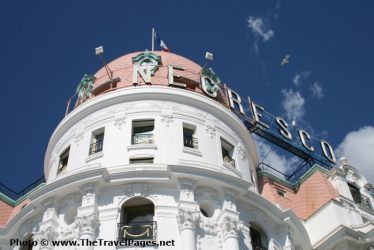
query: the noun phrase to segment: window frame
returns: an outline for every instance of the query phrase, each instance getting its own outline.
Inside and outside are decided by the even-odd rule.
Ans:
[[[138,120],[132,120],[131,140],[131,145],[151,144],[154,144],[155,130],[155,119],[142,119]],[[135,129],[141,128],[145,128],[147,127],[151,127],[154,129],[150,130],[147,130],[139,132],[137,132],[136,134]],[[143,135],[145,139],[143,142],[140,139],[139,142],[136,142],[135,136],[137,136],[138,135]],[[146,123],[143,125],[136,125],[136,123]],[[147,137],[149,137],[148,140],[147,142]],[[150,125],[146,124],[149,123],[150,123]]]
[[[191,124],[185,123],[182,124],[183,140],[183,146],[189,148],[198,150],[198,139],[196,135],[196,126]],[[191,133],[186,133],[188,131]]]
[[[221,154],[222,160],[224,165],[228,165],[234,168],[236,168],[235,155],[235,146],[229,142],[229,141],[222,137],[220,137],[220,144]],[[229,158],[225,160],[225,157],[227,157]],[[224,151],[228,152],[227,153],[226,155]],[[230,149],[226,149],[229,147],[230,147]]]
[[[63,170],[67,168],[70,156],[70,144],[69,146],[65,148],[59,156],[59,161],[57,170],[57,174],[60,174]],[[66,159],[66,163],[62,164],[63,160],[64,162]]]
[[[103,152],[104,143],[105,135],[105,127],[103,127],[95,130],[91,133],[91,137],[89,149],[89,156]],[[100,135],[102,135],[102,139],[100,139],[96,138]]]

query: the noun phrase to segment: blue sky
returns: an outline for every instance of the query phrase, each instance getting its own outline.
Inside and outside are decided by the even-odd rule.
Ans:
[[[1,169],[0,182],[16,190],[20,190],[43,174],[43,159],[50,135],[64,115],[66,101],[73,93],[78,82],[85,73],[95,73],[102,65],[94,53],[94,48],[103,44],[105,51],[105,58],[109,61],[129,52],[144,50],[151,47],[151,27],[155,27],[172,52],[180,54],[203,65],[205,50],[214,53],[215,60],[210,65],[224,82],[243,96],[249,96],[272,114],[297,120],[297,124],[312,131],[315,136],[328,140],[341,155],[345,155],[373,181],[374,151],[374,74],[374,48],[374,1],[241,1],[131,1],[22,1],[16,0],[3,2],[0,11],[0,48],[1,88],[0,109],[2,138],[0,163]],[[289,64],[281,67],[279,62],[287,54],[291,55]]]

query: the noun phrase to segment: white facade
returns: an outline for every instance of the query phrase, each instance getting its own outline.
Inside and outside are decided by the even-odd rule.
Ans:
[[[366,235],[373,233],[372,211],[367,212],[368,221],[363,221],[361,212],[344,210],[340,200],[331,202],[307,221],[303,222],[290,210],[282,210],[258,194],[256,169],[258,161],[255,145],[246,127],[231,111],[212,99],[202,94],[174,87],[143,85],[119,89],[90,99],[76,108],[62,120],[51,137],[45,157],[44,171],[47,183],[27,196],[32,201],[20,211],[4,228],[0,228],[0,250],[28,249],[9,245],[10,239],[35,240],[39,244],[31,249],[140,249],[141,247],[104,246],[103,240],[112,245],[124,231],[118,231],[125,223],[127,204],[134,202],[149,207],[154,206],[152,219],[157,227],[151,229],[156,241],[173,241],[174,246],[160,246],[156,249],[171,249],[194,250],[200,249],[225,250],[254,249],[254,238],[261,241],[261,245],[269,249],[329,249],[338,245],[326,239],[342,226],[352,227],[355,231],[361,231]],[[77,247],[52,247],[52,240],[74,240],[82,245],[82,239],[100,243]],[[348,201],[352,200],[347,184],[332,173],[330,181]],[[134,143],[134,135],[137,122],[152,128],[144,137],[146,142]],[[193,132],[193,146],[184,146],[184,128]],[[50,245],[41,246],[43,240],[48,240]],[[141,232],[133,237],[142,239]],[[359,182],[360,178],[353,180]]]
[[[269,202],[259,196],[253,183],[256,179],[255,170],[257,159],[254,143],[240,120],[228,110],[203,95],[184,90],[167,87],[140,86],[115,91],[95,98],[78,107],[63,120],[52,135],[45,158],[45,170],[47,185],[29,195],[33,201],[20,212],[5,229],[6,238],[26,239],[31,233],[35,239],[91,239],[117,240],[117,225],[120,221],[121,206],[129,199],[140,196],[151,200],[155,207],[154,219],[157,223],[157,240],[175,240],[175,247],[158,247],[162,249],[251,249],[249,230],[251,224],[257,225],[267,235],[269,244],[274,249],[293,246],[299,249],[311,249],[304,227],[291,212],[282,212]],[[154,143],[132,145],[131,141],[132,121],[154,119]],[[198,143],[198,149],[183,147],[183,124],[194,126]],[[103,151],[89,156],[89,148],[93,132],[102,128],[104,132]],[[234,146],[235,168],[223,162],[221,147],[221,138]],[[67,166],[58,175],[59,156],[67,147],[71,147]],[[154,158],[154,164],[128,164],[131,158]],[[200,206],[211,214],[210,219],[201,214]],[[104,249],[104,246],[91,247],[86,249]]]

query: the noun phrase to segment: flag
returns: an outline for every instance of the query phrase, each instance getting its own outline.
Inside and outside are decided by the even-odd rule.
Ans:
[[[160,44],[158,45],[164,50],[162,51],[169,52],[169,50],[165,43],[159,35],[155,32],[154,31],[156,41]]]

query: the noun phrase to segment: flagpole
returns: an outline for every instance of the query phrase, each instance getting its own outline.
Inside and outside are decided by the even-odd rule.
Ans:
[[[152,51],[154,51],[154,42],[155,32],[154,28],[152,28]]]

